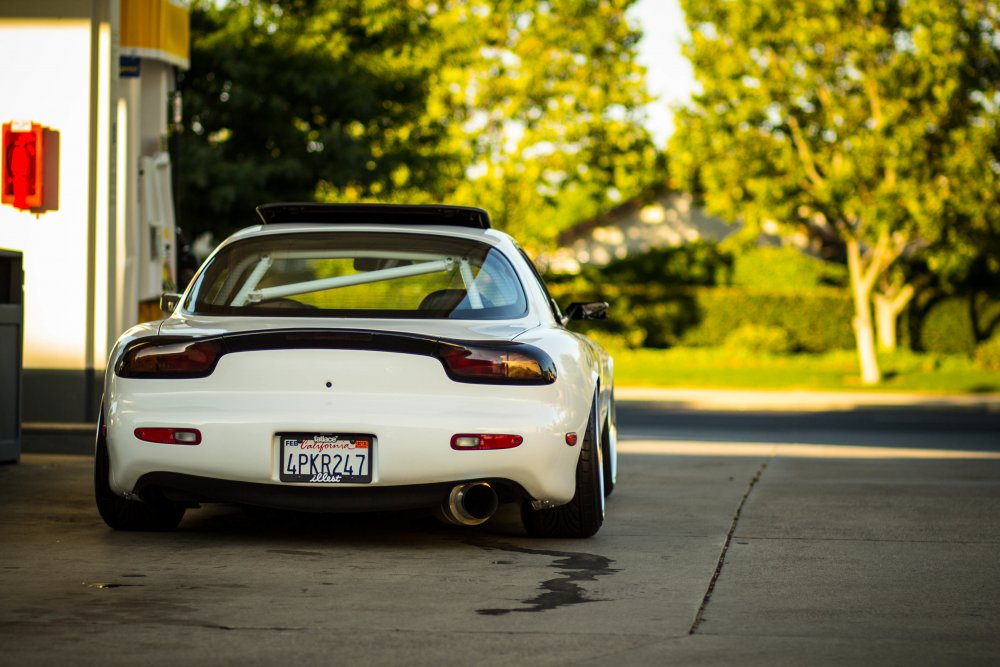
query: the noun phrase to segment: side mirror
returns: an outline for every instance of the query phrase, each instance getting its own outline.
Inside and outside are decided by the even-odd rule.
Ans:
[[[607,320],[609,305],[607,302],[573,302],[565,309],[565,317],[569,320]]]
[[[163,312],[169,314],[175,310],[182,296],[181,294],[175,293],[162,293],[160,299],[160,307]]]

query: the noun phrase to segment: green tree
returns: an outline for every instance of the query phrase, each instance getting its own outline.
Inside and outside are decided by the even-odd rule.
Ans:
[[[429,0],[244,0],[220,5],[204,0],[192,8],[192,68],[184,77],[185,108],[191,110],[180,153],[181,220],[195,231],[226,232],[250,221],[252,203],[278,200],[450,202],[487,208],[499,228],[512,232],[537,251],[552,243],[559,231],[643,191],[650,182],[665,180],[661,156],[643,125],[642,106],[648,101],[643,70],[635,60],[638,33],[625,19],[632,0],[458,0],[437,3]]]
[[[901,256],[920,258],[934,271],[969,263],[1000,230],[997,194],[1000,189],[1000,151],[997,128],[1000,105],[1000,9],[992,0],[823,0],[787,2],[783,0],[682,0],[693,39],[687,49],[702,89],[691,108],[680,112],[670,154],[677,183],[702,193],[710,211],[755,227],[771,221],[793,228],[819,228],[840,238],[846,249],[855,312],[853,322],[863,383],[876,383],[881,379],[875,352],[872,297],[881,284],[883,297],[905,305],[908,274],[891,272]]]
[[[337,189],[356,199],[381,196],[388,191],[443,192],[445,179],[460,173],[456,162],[440,152],[445,125],[425,116],[430,79],[441,57],[440,43],[421,4],[379,0],[240,0],[218,5],[207,0],[192,5],[192,68],[184,74],[182,88],[187,115],[185,131],[179,138],[178,173],[181,224],[193,232],[209,231],[220,235],[254,222],[253,206],[264,201],[314,201],[317,191]]]
[[[552,244],[560,231],[643,191],[652,182],[665,180],[661,157],[643,124],[642,106],[648,102],[643,69],[636,61],[636,45],[641,34],[627,22],[626,12],[635,0],[470,0],[447,3],[434,20],[438,30],[459,45],[452,51],[460,56],[445,63],[437,75],[430,113],[451,118],[449,152],[461,154],[467,175],[450,194],[454,201],[488,208],[498,225],[539,250]]]
[[[930,286],[934,289],[950,289],[970,281],[972,272],[1000,274],[1000,138],[998,85],[996,77],[1000,75],[994,50],[992,72],[986,68],[985,76],[993,76],[992,90],[966,89],[975,104],[985,101],[984,94],[991,94],[994,101],[986,106],[985,113],[972,113],[968,126],[954,129],[949,142],[942,148],[948,153],[941,156],[941,164],[937,174],[933,174],[937,196],[923,203],[937,219],[936,233],[924,233],[915,240],[895,265],[882,273],[875,286],[873,297],[879,347],[889,352],[897,347],[897,324],[901,313],[920,289]]]

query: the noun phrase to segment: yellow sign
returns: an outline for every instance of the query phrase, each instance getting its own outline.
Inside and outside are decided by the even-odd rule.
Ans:
[[[189,9],[178,0],[121,0],[120,9],[120,55],[133,56],[159,60],[188,70],[190,61],[190,28]]]

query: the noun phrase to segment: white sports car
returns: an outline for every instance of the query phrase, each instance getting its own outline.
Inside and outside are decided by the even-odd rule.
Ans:
[[[98,509],[109,527],[125,530],[172,530],[187,509],[209,501],[324,512],[436,508],[442,518],[460,525],[481,525],[505,502],[520,502],[525,530],[540,537],[589,537],[600,529],[616,473],[616,435],[612,360],[598,344],[563,327],[568,319],[604,319],[607,303],[573,303],[562,314],[532,264],[510,236],[492,229],[484,210],[451,206],[272,204],[257,208],[262,224],[239,231],[221,244],[201,268],[184,295],[164,295],[165,320],[134,326],[117,341],[108,364],[96,446],[95,489]]]

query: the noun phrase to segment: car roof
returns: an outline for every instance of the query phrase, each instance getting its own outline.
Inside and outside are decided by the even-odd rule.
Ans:
[[[256,212],[264,225],[290,223],[317,223],[322,224],[451,226],[485,230],[491,228],[488,214],[485,210],[471,207],[444,205],[358,204],[289,203],[274,203],[257,206]]]

